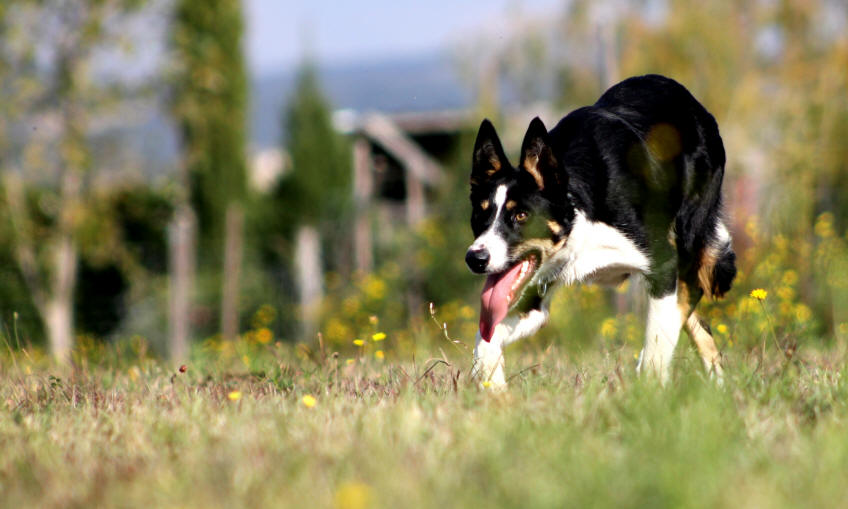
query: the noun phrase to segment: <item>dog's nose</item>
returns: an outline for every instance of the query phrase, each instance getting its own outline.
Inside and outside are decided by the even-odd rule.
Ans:
[[[486,267],[488,264],[490,257],[488,250],[484,248],[475,248],[471,247],[467,252],[465,259],[467,264],[471,271],[478,274],[485,272]]]

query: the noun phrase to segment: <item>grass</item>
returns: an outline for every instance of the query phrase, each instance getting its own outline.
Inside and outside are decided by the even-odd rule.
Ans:
[[[5,507],[601,507],[770,507],[835,506],[848,498],[848,441],[845,434],[848,403],[844,349],[798,352],[788,364],[777,352],[761,366],[759,353],[735,351],[727,360],[725,385],[718,387],[703,376],[693,353],[682,347],[672,385],[662,388],[633,374],[632,352],[626,350],[570,356],[554,348],[543,352],[509,351],[508,364],[516,375],[505,394],[491,394],[466,382],[467,358],[421,363],[367,360],[348,365],[335,357],[311,362],[285,347],[271,347],[246,369],[197,357],[185,373],[149,358],[81,362],[64,370],[18,353],[3,357],[0,384],[0,506]],[[303,403],[306,395],[316,398],[312,408]]]

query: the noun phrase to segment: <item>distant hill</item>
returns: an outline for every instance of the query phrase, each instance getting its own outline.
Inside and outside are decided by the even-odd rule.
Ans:
[[[324,91],[335,109],[347,108],[359,111],[407,112],[432,111],[463,108],[471,104],[471,94],[458,78],[450,58],[446,54],[434,53],[411,58],[356,64],[319,65],[319,73]],[[93,141],[106,177],[120,182],[125,172],[137,172],[150,178],[176,171],[179,163],[179,138],[178,131],[163,99],[156,106],[131,104],[99,128]],[[293,92],[296,69],[251,77],[250,104],[248,123],[249,148],[256,150],[279,146],[283,138],[281,127],[282,110]],[[22,147],[29,133],[30,126],[22,124],[12,129],[13,143]]]
[[[335,108],[353,109],[359,111],[379,110],[385,112],[428,111],[463,108],[471,105],[471,95],[469,89],[460,82],[450,58],[445,53],[432,53],[409,58],[367,63],[319,66],[319,73],[325,93]],[[279,145],[283,137],[281,126],[282,111],[293,90],[296,70],[292,69],[281,72],[254,77],[251,86],[250,140],[253,148],[261,149]]]

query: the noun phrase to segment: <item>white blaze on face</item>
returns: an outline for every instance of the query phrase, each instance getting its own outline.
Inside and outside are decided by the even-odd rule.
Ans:
[[[500,236],[496,230],[498,222],[504,210],[504,206],[506,202],[507,189],[507,185],[501,185],[496,189],[494,200],[495,216],[489,228],[475,240],[470,249],[477,251],[484,249],[488,252],[490,257],[485,271],[490,273],[503,271],[507,268],[508,254],[508,245],[504,238]]]

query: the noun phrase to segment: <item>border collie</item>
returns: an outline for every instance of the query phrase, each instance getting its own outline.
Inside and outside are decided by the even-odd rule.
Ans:
[[[728,291],[737,271],[729,233],[722,221],[721,187],[726,155],[715,118],[679,83],[657,74],[627,79],[606,91],[594,105],[575,109],[549,131],[538,117],[532,120],[523,141],[518,167],[510,165],[491,121],[483,120],[475,142],[470,183],[472,209],[471,224],[475,240],[466,253],[466,263],[474,273],[488,275],[481,296],[481,311],[471,376],[487,386],[502,386],[506,384],[502,347],[538,331],[547,321],[551,296],[555,287],[577,283],[618,285],[634,274],[644,275],[649,296],[645,344],[638,358],[637,371],[655,373],[665,384],[681,327],[691,336],[709,373],[721,380],[720,356],[708,326],[693,310],[703,296],[719,298]]]

